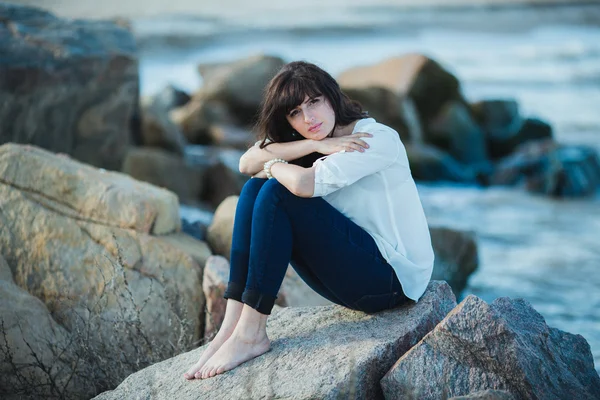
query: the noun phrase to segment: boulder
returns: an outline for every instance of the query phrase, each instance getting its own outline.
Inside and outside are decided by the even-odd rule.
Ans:
[[[122,172],[126,173],[137,180],[144,181],[171,191],[177,195],[181,203],[190,204],[197,204],[201,199],[204,189],[204,183],[208,168],[196,165],[190,165],[185,159],[164,150],[156,148],[131,148],[127,154],[123,164]]]
[[[141,368],[187,350],[199,340],[203,327],[202,269],[193,257],[152,233],[167,234],[179,229],[177,198],[170,192],[134,180],[120,173],[100,171],[94,168],[34,147],[8,144],[0,147],[0,250],[10,266],[16,285],[41,300],[54,320],[69,332],[69,344],[81,362],[66,363],[79,368],[88,364],[94,373],[77,369],[74,373],[82,373],[88,388],[95,393],[115,387],[122,379]]]
[[[387,88],[374,86],[368,87],[344,87],[343,90],[351,99],[359,102],[362,106],[364,111],[368,112],[370,117],[374,118],[379,122],[388,125],[397,131],[403,141],[407,141],[416,135],[410,131],[407,121],[408,116],[404,115],[408,112],[403,103],[406,100],[411,100],[397,94],[393,91]]]
[[[399,96],[407,96],[413,101],[420,117],[422,127],[426,127],[428,122],[437,115],[443,105],[450,101],[462,99],[459,82],[457,78],[443,68],[440,64],[424,55],[418,54],[408,54],[391,58],[374,65],[351,68],[340,75],[337,80],[340,85],[344,90],[353,89],[363,89],[371,87],[378,87],[387,89]]]
[[[540,119],[524,118],[519,113],[518,103],[514,100],[484,100],[471,105],[471,112],[478,123],[484,131],[487,139],[487,143],[488,153],[492,159],[498,159],[506,156],[510,154],[521,144],[531,140],[543,139],[552,137],[552,127]]]
[[[3,2],[0,6],[0,54],[4,55],[0,68],[0,126],[0,144],[10,142],[36,145],[55,152],[66,153],[86,163],[113,170],[120,169],[126,149],[131,140],[131,124],[138,107],[138,65],[135,41],[130,31],[111,21],[94,21],[62,19],[42,10]]]
[[[44,203],[46,199],[53,203],[52,208],[63,215],[106,226],[134,230],[138,232],[153,234],[164,234],[180,230],[180,222],[177,197],[173,193],[142,182],[137,181],[124,174],[97,169],[63,156],[58,156],[37,147],[12,144],[0,145],[0,183],[27,193],[33,200]]]
[[[184,106],[186,104],[190,101],[191,97],[188,93],[172,85],[167,85],[152,98],[151,105],[167,112],[178,107]]]
[[[433,281],[423,297],[417,302],[372,315],[350,310],[340,306],[285,308],[273,314],[267,322],[267,332],[271,342],[271,350],[263,355],[241,365],[231,371],[210,379],[188,381],[183,378],[183,373],[197,361],[204,347],[152,366],[129,377],[115,390],[101,394],[95,399],[102,400],[128,398],[183,399],[246,399],[250,398],[331,399],[348,398],[383,399],[379,380],[397,359],[434,327],[456,303],[448,284]]]
[[[157,105],[143,105],[141,115],[141,142],[139,145],[151,147],[156,147],[164,149],[180,155],[184,155],[184,150],[187,143],[187,139],[175,124],[171,120],[166,109],[161,108]]]
[[[498,162],[490,179],[490,183],[496,185],[513,185],[524,186],[528,191],[558,197],[577,197],[594,195],[600,183],[600,160],[597,152],[594,148],[586,146],[560,145],[549,138],[544,140],[530,141],[518,147],[514,153]]]
[[[170,120],[174,122],[190,143],[197,144],[211,144],[212,140],[209,134],[209,127],[213,124],[222,123],[234,125],[238,123],[236,118],[233,117],[227,106],[224,102],[216,100],[208,100],[201,96],[198,96],[182,106],[172,109],[169,113]]]
[[[463,395],[489,389],[507,391],[517,398],[538,399],[597,399],[600,392],[600,378],[595,370],[592,355],[587,341],[581,336],[568,333],[547,326],[542,316],[538,313],[523,299],[498,298],[490,305],[473,295],[469,295],[415,346],[402,356],[380,382],[386,399],[416,398],[421,399],[436,399]]]
[[[207,241],[214,254],[224,256],[228,261],[230,258],[234,218],[238,200],[238,196],[230,196],[225,199],[218,207],[216,211],[212,222],[208,229],[207,236]]]
[[[466,165],[480,165],[487,164],[488,160],[486,138],[482,130],[472,118],[469,110],[463,102],[455,101],[449,101],[443,105],[435,117],[429,120],[425,130],[425,140],[426,142],[446,151],[458,161]]]
[[[430,227],[430,234],[435,256],[434,267],[431,279],[438,280],[445,280],[451,287],[457,298],[466,286],[468,278],[478,268],[478,249],[473,232],[461,231],[444,227]]]
[[[284,62],[281,58],[264,55],[257,55],[227,63],[200,64],[198,68],[203,80],[203,86],[193,97],[221,101],[226,104],[229,110],[240,119],[241,123],[245,124],[253,122],[262,100],[264,90],[268,83],[283,66]]]

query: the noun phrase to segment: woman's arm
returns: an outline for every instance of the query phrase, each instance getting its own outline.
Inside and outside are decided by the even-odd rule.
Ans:
[[[296,196],[308,198],[313,196],[314,191],[315,173],[315,167],[305,168],[291,164],[276,163],[271,166],[270,173],[280,183]]]
[[[287,161],[291,161],[315,152],[317,147],[315,141],[306,139],[285,143],[273,143],[262,149],[260,148],[258,143],[245,152],[240,159],[239,165],[239,169],[242,174],[253,176],[262,170],[265,162],[275,158],[280,158]]]

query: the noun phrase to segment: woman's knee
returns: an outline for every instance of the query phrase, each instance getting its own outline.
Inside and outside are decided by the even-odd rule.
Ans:
[[[259,178],[250,178],[244,185],[241,191],[240,197],[247,197],[256,198],[261,189],[267,181]]]
[[[264,184],[260,190],[259,196],[264,197],[271,197],[280,196],[281,194],[285,194],[290,193],[287,188],[275,179],[268,179]]]

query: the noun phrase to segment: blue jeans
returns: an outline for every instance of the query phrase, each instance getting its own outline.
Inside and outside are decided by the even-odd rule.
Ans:
[[[224,296],[245,303],[263,314],[270,314],[287,269],[288,264],[292,265],[300,277],[316,292],[333,303],[369,313],[385,310],[411,300],[406,297],[393,270],[380,253],[372,237],[359,226],[321,198],[302,198],[294,195],[275,179],[267,180],[252,177],[244,186],[238,201],[234,223],[230,261],[230,274],[228,286]]]

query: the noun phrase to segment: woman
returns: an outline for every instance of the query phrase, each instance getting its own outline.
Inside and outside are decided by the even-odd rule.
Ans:
[[[407,155],[396,131],[368,117],[359,104],[350,100],[331,76],[315,65],[303,62],[292,62],[283,67],[267,86],[258,124],[261,139],[240,158],[240,172],[253,176],[244,186],[237,205],[232,240],[230,276],[225,296],[227,300],[226,313],[220,330],[196,364],[184,375],[186,379],[213,377],[268,351],[270,343],[266,333],[266,324],[289,263],[312,289],[334,303],[363,312],[372,313],[395,307],[406,302],[416,302],[424,292],[431,277],[434,256],[426,220],[409,168]]]

